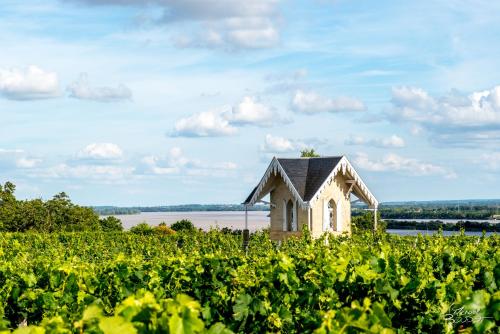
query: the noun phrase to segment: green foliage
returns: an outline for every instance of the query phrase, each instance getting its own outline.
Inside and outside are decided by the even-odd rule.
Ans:
[[[146,235],[150,235],[154,233],[154,229],[150,225],[145,222],[142,222],[130,228],[130,232],[136,234]]]
[[[167,226],[165,222],[163,222],[158,225],[159,226],[154,227],[154,232],[160,234],[167,235],[171,235],[176,233],[176,231],[171,228],[168,226]]]
[[[462,230],[469,231],[483,232],[481,231],[490,232],[495,232],[500,233],[500,224],[496,223],[492,223],[477,221],[459,221],[455,223],[446,223],[439,220],[434,220],[422,222],[418,221],[411,221],[387,220],[387,228],[390,229],[422,230],[429,230],[458,231]]]
[[[363,233],[366,231],[373,231],[374,227],[374,211],[363,211],[363,214],[356,215],[351,217],[352,231],[354,233]],[[385,222],[381,220],[380,212],[377,212],[377,229],[381,232],[385,231],[386,226]]]
[[[195,230],[195,228],[192,222],[188,220],[184,219],[181,220],[174,223],[170,226],[172,230],[177,231],[191,231]]]
[[[6,202],[11,200],[15,200],[14,194],[15,190],[15,186],[14,184],[10,182],[6,182],[3,186],[0,183],[0,203]]]
[[[313,158],[316,157],[320,157],[320,155],[316,153],[314,149],[312,148],[310,149],[305,149],[301,150],[301,157],[309,157]]]
[[[102,231],[107,232],[112,232],[123,231],[123,228],[121,220],[113,216],[107,216],[109,217],[99,219],[100,226]]]
[[[12,183],[6,182],[3,187],[0,184],[0,231],[7,231],[11,232],[22,231],[54,232],[57,231],[100,231],[100,226],[99,217],[91,208],[83,207],[73,204],[69,198],[65,193],[56,194],[52,199],[45,201],[38,199],[21,201],[16,199],[14,195],[15,187]]]
[[[269,240],[269,233],[258,232],[251,235],[248,253],[241,249],[241,236],[214,230],[206,232],[195,230],[190,233],[161,234],[109,233],[0,233],[0,329],[15,330],[21,322],[31,325],[18,331],[30,333],[73,333],[77,332],[100,333],[200,332],[215,333],[358,333],[452,333],[456,332],[493,333],[500,323],[500,236],[481,237],[457,236],[405,237],[367,232],[352,237],[292,238],[278,246]],[[475,314],[474,321],[468,319],[460,309]]]
[[[33,325],[15,330],[13,334],[34,333],[45,333],[49,334],[78,332],[112,334],[162,333],[181,334],[212,333],[231,334],[233,332],[220,323],[216,323],[209,329],[205,328],[205,324],[201,318],[201,309],[200,304],[187,295],[180,294],[175,297],[157,300],[153,293],[142,290],[139,290],[136,294],[128,297],[115,308],[112,316],[105,315],[105,310],[96,304],[92,304],[86,307],[80,319],[73,323],[64,322],[60,316],[45,319],[38,325]]]
[[[445,204],[428,204],[426,205],[417,203],[413,204],[399,205],[394,205],[382,204],[379,209],[384,219],[493,219],[494,215],[499,213],[500,206],[497,202],[493,202],[490,204]]]

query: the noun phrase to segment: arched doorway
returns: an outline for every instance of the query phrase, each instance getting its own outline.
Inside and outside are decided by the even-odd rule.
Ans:
[[[287,231],[293,231],[294,213],[294,209],[293,211],[294,206],[292,201],[290,200],[288,200],[286,206],[286,225]]]

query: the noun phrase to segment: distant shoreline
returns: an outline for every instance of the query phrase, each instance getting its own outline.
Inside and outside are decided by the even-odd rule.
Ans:
[[[103,206],[98,206],[92,207],[97,214],[102,215],[117,215],[138,214],[142,212],[192,212],[235,211],[245,211],[245,206],[241,204],[209,204],[205,205],[201,204],[187,204],[185,205],[157,206],[149,207],[125,207]],[[257,205],[248,207],[248,211],[269,211],[269,206],[265,205]]]
[[[125,210],[136,210],[144,212],[182,211],[219,211],[230,210],[237,211],[244,208],[244,204],[180,204],[178,205],[167,205],[145,206],[118,206],[108,205],[90,206],[95,210],[104,210],[108,209]],[[447,200],[425,201],[397,201],[381,202],[379,208],[388,207],[452,207],[461,206],[464,208],[475,205],[484,206],[500,206],[500,199],[465,199],[463,200]],[[268,210],[268,206],[259,204],[248,208],[249,210],[264,211]],[[363,207],[363,205],[355,204],[354,207]]]
[[[432,220],[424,221],[388,219],[389,220],[383,220],[387,223],[386,228],[392,230],[423,230],[436,231],[440,229],[444,231],[459,231],[463,229],[467,231],[475,231],[479,232],[483,231],[490,232],[500,232],[500,221],[488,220],[475,220],[467,219],[454,221],[452,222],[444,220]]]
[[[163,222],[169,225],[177,221],[184,219],[190,220],[197,228],[208,230],[213,227],[226,228],[237,230],[243,229],[245,220],[245,216],[244,211],[179,211],[175,212],[141,212],[136,214],[124,215],[117,215],[126,230],[140,223],[146,223],[150,225],[155,226]],[[496,222],[489,221],[451,220],[443,220],[416,221],[408,220],[384,220],[387,224],[386,228],[388,232],[395,231],[402,231],[398,234],[418,233],[414,231],[420,231],[435,232],[442,230],[448,232],[459,232],[462,228],[469,232],[475,232],[480,233],[483,231],[500,233],[500,221]],[[252,211],[248,213],[249,230],[254,231],[269,227],[269,221],[268,212],[264,211]]]
[[[382,219],[390,220],[421,220],[432,221],[453,219],[465,221],[490,221],[495,219],[500,220],[500,199],[485,199],[481,200],[454,200],[430,201],[384,202],[379,205],[379,209]],[[242,204],[185,204],[183,205],[145,206],[119,207],[117,206],[96,206],[92,207],[95,212],[100,215],[131,215],[150,212],[212,212],[235,211],[244,211],[246,207]],[[353,215],[357,215],[364,214],[366,206],[360,203],[352,204],[352,211]],[[248,207],[248,211],[269,211],[269,205],[258,204],[258,205]]]

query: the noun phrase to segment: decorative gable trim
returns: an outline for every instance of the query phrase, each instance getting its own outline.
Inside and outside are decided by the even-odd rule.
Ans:
[[[298,192],[290,180],[288,176],[279,162],[274,156],[271,162],[264,175],[259,183],[255,192],[249,202],[249,205],[254,205],[259,197],[265,185],[271,176],[277,175],[279,174],[290,191],[292,195],[294,200],[296,200],[300,207],[304,209],[308,207],[308,203],[303,201]]]
[[[325,179],[324,183],[319,187],[316,193],[309,202],[309,205],[312,205],[318,199],[320,195],[325,189],[327,185],[331,184],[338,172],[342,171],[342,174],[346,175],[346,172],[350,174],[355,183],[360,189],[363,194],[369,202],[368,205],[373,208],[378,208],[378,202],[368,188],[364,183],[359,175],[354,168],[350,163],[344,155],[342,158],[332,171],[329,176]]]

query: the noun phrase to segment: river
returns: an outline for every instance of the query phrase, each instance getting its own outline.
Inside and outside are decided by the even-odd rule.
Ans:
[[[206,231],[212,227],[239,229],[243,229],[245,222],[245,211],[193,211],[191,212],[143,212],[138,214],[122,215],[114,215],[121,220],[124,228],[127,229],[140,223],[145,222],[153,226],[157,225],[164,221],[169,225],[181,219],[189,219],[197,228],[201,228]],[[248,225],[251,232],[269,227],[269,211],[248,211]],[[432,234],[438,232],[430,230],[414,230],[388,229],[386,232],[401,235]],[[443,231],[443,235],[452,235],[460,232],[450,231]],[[467,235],[481,235],[481,232],[466,232]],[[455,222],[458,220],[453,220],[443,219],[444,222]],[[424,222],[430,220],[416,220]],[[499,221],[489,221],[493,223]],[[492,231],[486,234],[492,234]]]

